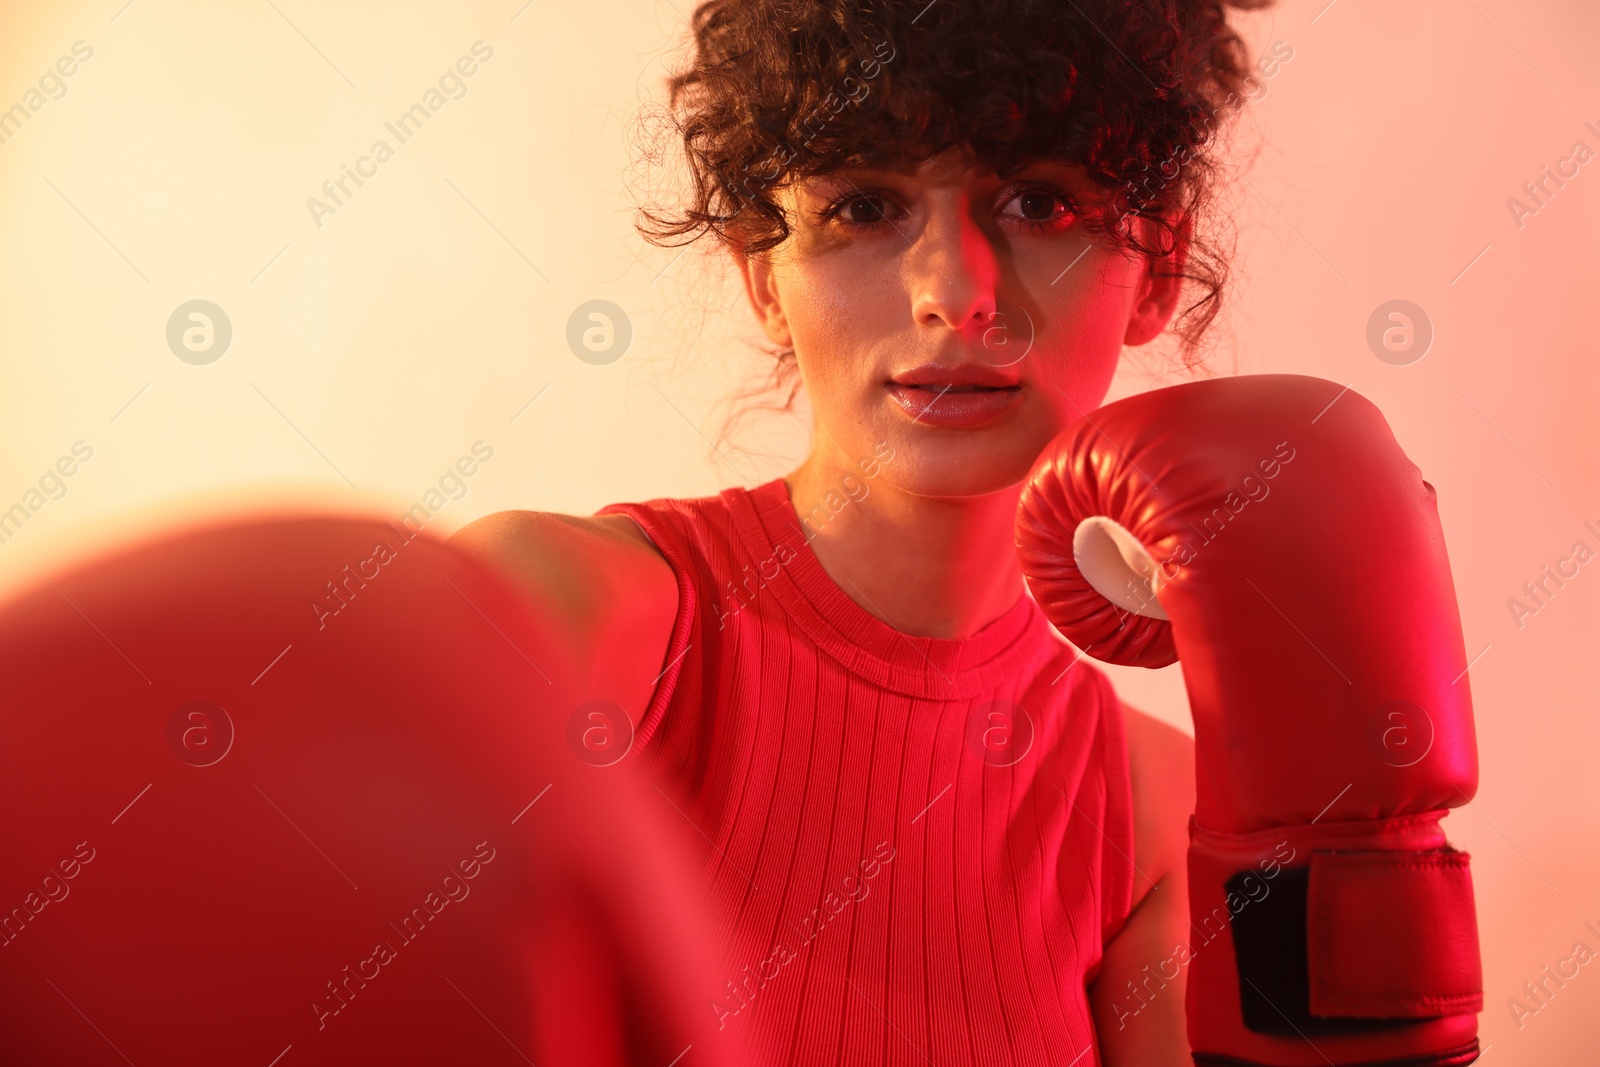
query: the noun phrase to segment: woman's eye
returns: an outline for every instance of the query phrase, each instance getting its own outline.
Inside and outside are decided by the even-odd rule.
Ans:
[[[1006,205],[1007,210],[1002,213],[1019,219],[1025,224],[1035,228],[1045,228],[1065,225],[1074,217],[1072,205],[1062,196],[1042,190],[1026,190],[1013,197]],[[1015,205],[1021,209],[1015,212],[1009,210]]]
[[[846,223],[859,226],[871,226],[886,223],[888,219],[884,198],[876,196],[857,194],[836,201],[834,214],[842,218]]]

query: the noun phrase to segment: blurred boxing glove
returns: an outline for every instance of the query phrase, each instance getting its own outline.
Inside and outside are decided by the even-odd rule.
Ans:
[[[1330,381],[1295,375],[1257,375],[1183,384],[1112,402],[1065,430],[1040,456],[1021,495],[1016,538],[1030,590],[1060,631],[1088,654],[1112,663],[1159,667],[1180,658],[1196,730],[1197,802],[1190,828],[1189,877],[1192,941],[1175,959],[1188,969],[1186,992],[1189,1040],[1200,1065],[1458,1065],[1474,1061],[1482,981],[1468,856],[1448,846],[1439,820],[1476,791],[1477,767],[1462,631],[1434,495],[1372,403]]]
[[[20,1064],[497,1064],[666,1066],[693,1044],[692,1065],[722,1062],[708,1029],[695,899],[657,820],[669,814],[640,796],[626,764],[599,767],[583,731],[624,727],[584,704],[557,633],[479,562],[425,534],[406,538],[382,521],[312,517],[242,521],[158,539],[52,577],[0,607],[0,789],[5,861],[0,871],[0,1062]]]

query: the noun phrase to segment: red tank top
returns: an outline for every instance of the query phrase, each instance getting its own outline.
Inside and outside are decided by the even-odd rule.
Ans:
[[[964,640],[906,636],[861,608],[828,576],[809,545],[781,478],[752,490],[733,488],[711,497],[609,505],[599,513],[628,513],[657,547],[676,574],[679,602],[664,668],[629,751],[686,822],[685,834],[704,856],[705,886],[719,940],[714,951],[727,984],[706,998],[722,1033],[751,1064],[1042,1065],[1089,1067],[1099,1060],[1085,987],[1098,971],[1103,946],[1128,919],[1133,883],[1131,792],[1120,708],[1109,680],[1057,637],[1030,596]]]

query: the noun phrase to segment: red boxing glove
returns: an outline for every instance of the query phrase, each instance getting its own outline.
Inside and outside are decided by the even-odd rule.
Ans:
[[[1061,434],[1040,456],[1022,493],[1016,536],[1030,590],[1057,627],[1086,653],[1109,662],[1159,668],[1180,657],[1195,727],[1198,803],[1190,827],[1189,874],[1192,944],[1179,947],[1173,962],[1187,967],[1187,1029],[1197,1065],[1458,1065],[1476,1060],[1482,981],[1468,856],[1448,846],[1439,819],[1476,791],[1477,767],[1462,630],[1433,493],[1372,403],[1330,381],[1295,375],[1259,375],[1189,383],[1131,397],[1098,409]]]
[[[665,807],[640,793],[629,769],[580,759],[567,739],[601,720],[573,717],[583,700],[557,634],[483,565],[429,535],[405,536],[377,520],[311,518],[243,521],[159,539],[40,583],[0,608],[0,765],[6,860],[0,871],[0,1062],[20,1064],[347,1064],[666,1065],[694,1044],[694,1064],[722,1062],[707,1024],[696,897],[666,846]]]

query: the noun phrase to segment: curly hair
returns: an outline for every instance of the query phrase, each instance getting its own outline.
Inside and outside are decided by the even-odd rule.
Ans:
[[[675,213],[641,208],[637,231],[652,244],[673,248],[711,234],[725,247],[755,257],[785,242],[792,227],[775,194],[792,179],[860,166],[911,173],[920,162],[950,148],[1004,179],[1041,160],[1078,164],[1106,196],[1082,221],[1087,230],[1116,248],[1158,257],[1170,254],[1179,238],[1189,243],[1182,276],[1197,297],[1177,313],[1171,328],[1189,354],[1217,315],[1228,274],[1226,255],[1196,221],[1211,202],[1220,166],[1212,144],[1228,113],[1239,108],[1255,73],[1242,40],[1228,23],[1227,8],[1259,9],[1272,0],[812,0],[701,0],[692,17],[692,59],[668,78],[671,133],[681,139],[690,170],[691,202]],[[773,378],[794,391],[792,350],[783,350]]]

